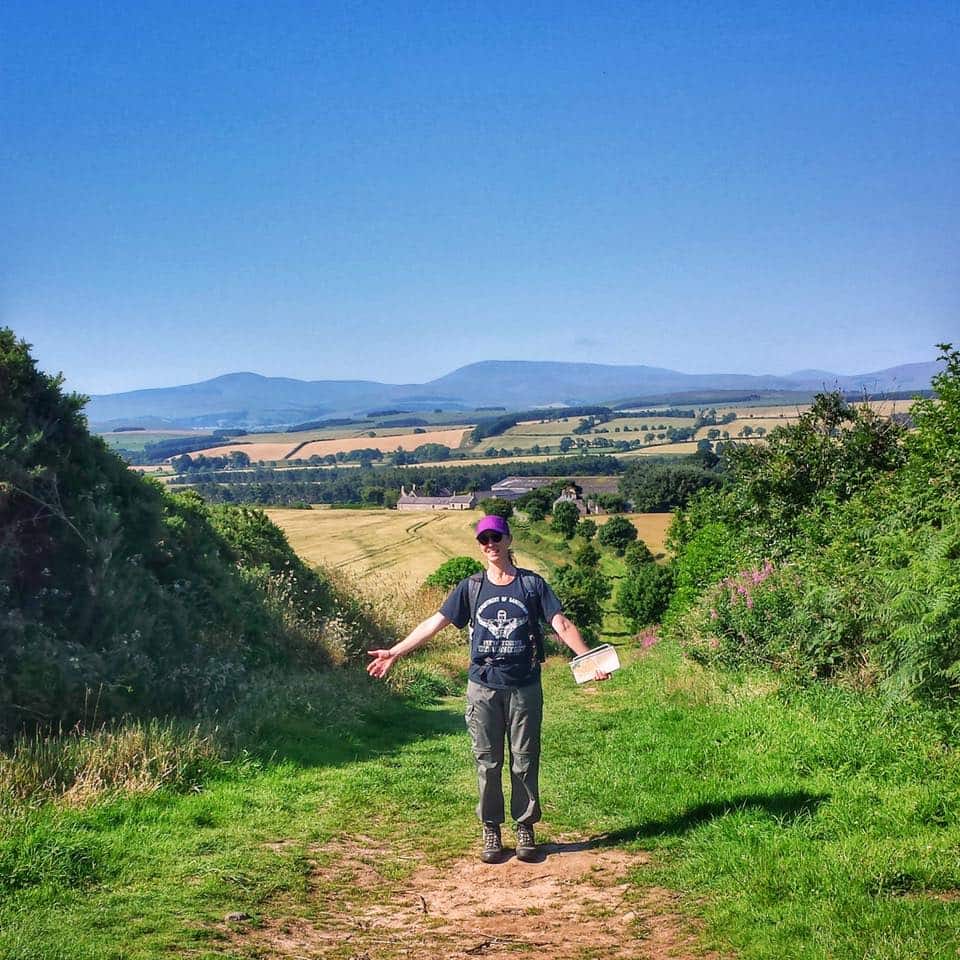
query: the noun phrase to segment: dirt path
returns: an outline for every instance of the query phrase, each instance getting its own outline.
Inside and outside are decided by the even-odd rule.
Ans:
[[[234,930],[234,943],[255,951],[254,956],[277,958],[329,958],[339,960],[434,960],[479,957],[500,960],[534,952],[546,960],[611,960],[634,958],[649,960],[718,960],[717,955],[698,950],[694,926],[679,914],[676,894],[658,887],[639,887],[628,882],[628,876],[644,869],[649,857],[584,842],[544,845],[538,863],[522,863],[511,855],[498,865],[485,865],[472,857],[442,867],[420,866],[398,888],[381,875],[382,853],[368,837],[356,837],[318,850],[315,862],[318,920],[268,920],[261,928],[244,933]],[[323,891],[332,886],[342,892],[326,903]]]

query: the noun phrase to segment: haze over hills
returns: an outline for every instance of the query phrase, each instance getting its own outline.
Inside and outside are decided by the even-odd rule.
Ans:
[[[214,427],[279,428],[307,420],[358,415],[386,407],[413,411],[437,408],[469,411],[493,405],[514,409],[589,403],[615,403],[631,399],[654,403],[706,392],[760,394],[775,392],[806,393],[835,389],[857,393],[908,392],[928,389],[933,375],[942,367],[939,362],[912,363],[854,376],[809,369],[787,375],[689,374],[652,366],[534,361],[483,361],[468,365],[424,384],[386,384],[373,381],[306,381],[247,373],[232,373],[198,383],[92,397],[85,412],[93,428],[104,430],[119,427],[209,428]]]

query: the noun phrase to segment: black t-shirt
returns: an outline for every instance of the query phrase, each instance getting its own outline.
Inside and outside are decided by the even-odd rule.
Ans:
[[[482,685],[496,689],[529,685],[539,679],[540,671],[531,619],[539,614],[549,623],[562,609],[561,604],[547,583],[538,574],[525,573],[524,580],[529,590],[535,591],[536,601],[526,596],[518,574],[509,585],[493,585],[484,574],[476,607],[476,620],[471,631],[471,659],[468,678]],[[469,577],[457,585],[440,608],[440,612],[460,629],[470,621]]]

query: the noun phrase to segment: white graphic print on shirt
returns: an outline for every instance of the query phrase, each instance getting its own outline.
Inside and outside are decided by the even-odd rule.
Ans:
[[[494,596],[483,602],[477,609],[476,621],[478,634],[476,638],[477,652],[483,656],[498,657],[515,655],[523,652],[528,641],[528,631],[522,631],[518,637],[514,636],[519,627],[526,625],[528,621],[528,612],[521,600],[508,596]],[[486,611],[489,615],[484,617]]]

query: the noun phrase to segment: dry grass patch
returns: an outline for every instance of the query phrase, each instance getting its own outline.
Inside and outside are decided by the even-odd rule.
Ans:
[[[253,462],[261,461],[276,461],[284,459],[296,445],[292,442],[239,442],[224,444],[196,451],[191,451],[189,455],[194,459],[201,455],[208,457],[221,457],[229,455],[232,451],[238,451],[247,454]]]

